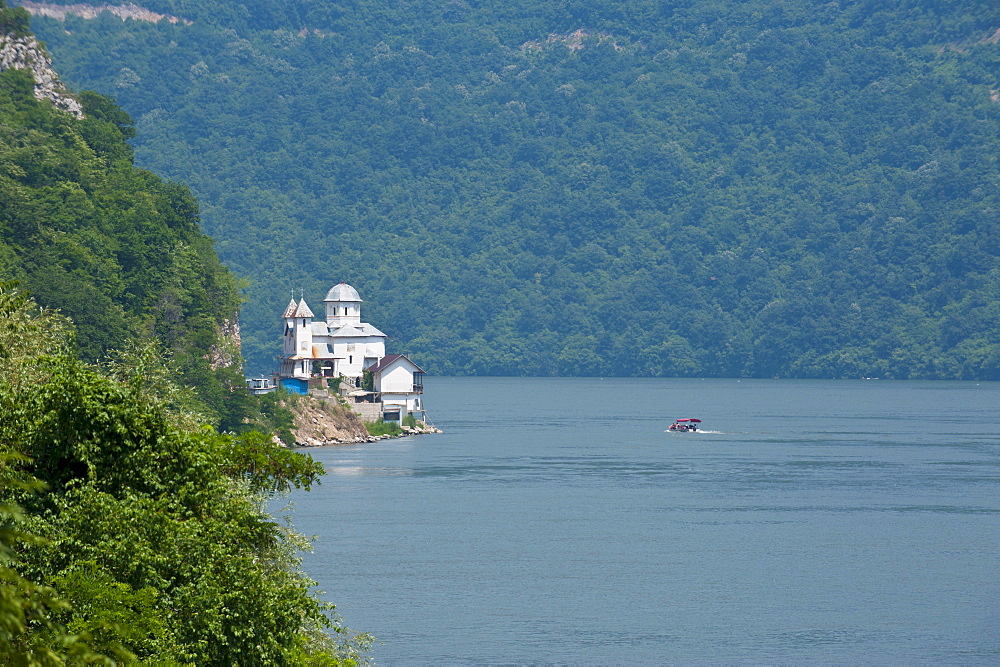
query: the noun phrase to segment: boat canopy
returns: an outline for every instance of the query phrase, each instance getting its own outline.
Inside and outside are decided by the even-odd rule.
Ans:
[[[677,419],[676,422],[679,423],[691,422],[696,423],[701,423],[702,420],[694,418],[686,418],[684,419]]]

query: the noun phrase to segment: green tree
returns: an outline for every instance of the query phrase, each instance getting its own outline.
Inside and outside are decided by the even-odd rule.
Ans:
[[[103,661],[102,655],[156,662],[268,664],[337,664],[361,659],[368,638],[323,639],[324,628],[344,633],[331,608],[314,598],[295,554],[307,542],[269,517],[264,503],[272,494],[318,482],[323,468],[308,457],[277,446],[261,433],[227,436],[195,423],[195,415],[183,409],[185,392],[171,385],[168,375],[139,350],[125,357],[127,365],[90,366],[74,358],[64,318],[41,310],[10,284],[0,286],[0,341],[5,352],[0,361],[0,502],[0,649],[38,664],[59,664],[58,660]]]

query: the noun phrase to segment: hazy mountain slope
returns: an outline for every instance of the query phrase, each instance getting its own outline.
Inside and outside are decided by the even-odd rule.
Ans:
[[[991,2],[910,2],[888,11],[880,2],[791,2],[370,3],[147,2],[144,7],[191,21],[154,24],[111,17],[33,20],[71,83],[114,95],[138,120],[137,159],[149,168],[191,184],[222,259],[252,281],[243,315],[245,348],[254,369],[269,369],[278,349],[277,314],[292,290],[317,303],[330,284],[346,279],[361,290],[368,316],[432,372],[498,374],[1000,377],[1000,236],[997,232],[998,73],[1000,10]]]

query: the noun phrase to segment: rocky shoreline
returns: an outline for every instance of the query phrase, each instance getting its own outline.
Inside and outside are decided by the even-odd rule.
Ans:
[[[444,432],[433,426],[428,426],[413,428],[404,426],[401,433],[395,434],[372,435],[360,436],[349,439],[338,439],[336,438],[324,440],[309,438],[303,441],[296,441],[293,446],[296,448],[310,448],[339,445],[346,445],[376,442],[381,440],[397,438],[416,435],[435,433],[440,433]]]
[[[360,416],[334,398],[323,398],[312,396],[301,396],[293,399],[286,407],[294,414],[294,424],[291,431],[295,441],[289,446],[297,448],[310,448],[337,445],[357,444],[413,435],[443,432],[432,425],[423,425],[416,427],[403,426],[399,434],[373,435],[369,434]]]

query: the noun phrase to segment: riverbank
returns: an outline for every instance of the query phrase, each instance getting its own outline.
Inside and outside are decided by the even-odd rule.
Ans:
[[[290,430],[294,440],[291,446],[299,448],[306,448],[364,443],[405,436],[441,432],[436,427],[418,422],[413,426],[402,426],[398,433],[371,435],[360,416],[335,398],[326,398],[311,396],[298,396],[288,402],[285,406],[293,415],[293,424]]]

